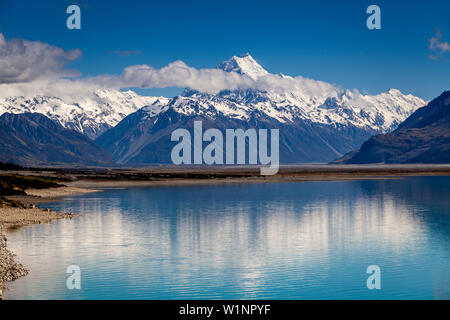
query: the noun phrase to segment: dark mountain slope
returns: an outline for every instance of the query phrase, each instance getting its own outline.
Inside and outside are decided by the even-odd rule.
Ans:
[[[446,91],[427,105],[417,110],[401,124],[395,131],[391,133],[374,136],[364,143],[359,151],[352,155],[346,156],[341,159],[341,163],[355,164],[378,163],[450,163],[450,91]]]
[[[218,128],[224,135],[227,128],[239,128],[246,130],[250,128],[267,129],[280,129],[280,163],[315,162],[326,162],[334,157],[342,155],[347,151],[357,147],[371,135],[374,131],[365,131],[355,127],[337,129],[332,126],[322,125],[306,121],[298,120],[294,123],[282,124],[262,114],[255,112],[251,118],[245,121],[237,119],[232,119],[217,113],[212,117],[201,115],[183,115],[170,108],[156,116],[150,117],[144,108],[124,118],[116,127],[112,128],[95,140],[98,144],[113,154],[114,158],[118,163],[127,164],[171,163],[171,150],[178,142],[171,142],[171,133],[178,128],[185,128],[192,133],[194,121],[202,121],[203,129]]]
[[[65,165],[90,165],[94,166],[109,165],[114,163],[111,155],[90,139],[74,130],[66,129],[56,122],[39,113],[29,113],[17,114],[5,113],[0,118],[0,161],[15,163],[28,166]]]

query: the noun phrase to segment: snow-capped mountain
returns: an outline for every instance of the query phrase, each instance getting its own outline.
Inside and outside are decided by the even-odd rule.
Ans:
[[[362,128],[368,128],[383,132],[392,130],[418,108],[425,105],[425,101],[412,95],[404,95],[398,90],[392,89],[387,92],[372,96],[348,90],[343,90],[324,82],[301,78],[295,78],[281,74],[277,75],[270,74],[259,65],[249,54],[237,57],[233,57],[217,66],[222,70],[246,75],[257,81],[262,79],[273,83],[275,87],[264,90],[253,90],[223,91],[216,95],[206,94],[194,91],[186,91],[182,97],[178,97],[176,101],[172,106],[179,112],[188,115],[206,113],[212,108],[229,117],[245,120],[249,118],[253,112],[258,111],[277,121],[284,123],[292,122],[296,119],[309,120],[315,123],[341,125],[351,125]],[[278,86],[279,81],[283,87]],[[199,108],[193,108],[196,104]]]
[[[129,114],[145,106],[153,103],[158,100],[165,102],[169,99],[162,97],[141,96],[132,91],[123,92],[116,90],[99,90],[94,93],[74,98],[63,98],[52,96],[42,96],[26,97],[22,96],[14,97],[10,97],[0,100],[0,115],[7,112],[16,114],[28,112],[34,112],[43,114],[51,119],[58,121],[63,127],[78,131],[93,139],[110,128],[114,126]]]
[[[412,95],[406,95],[395,89],[376,95],[364,95],[354,90],[345,90],[328,83],[304,78],[269,73],[249,55],[240,55],[218,64],[218,69],[239,74],[251,84],[249,88],[237,90],[224,90],[214,94],[186,89],[182,95],[172,98],[141,96],[132,91],[102,90],[76,97],[39,96],[27,97],[19,96],[0,99],[0,115],[7,112],[15,114],[30,112],[40,113],[60,123],[63,127],[76,130],[93,139],[114,155],[116,161],[123,163],[139,163],[170,162],[170,132],[179,127],[190,128],[194,119],[203,119],[205,127],[228,128],[280,128],[280,161],[285,162],[318,162],[329,161],[360,147],[363,142],[375,134],[390,132],[417,109],[425,105],[425,101]]]
[[[228,72],[235,72],[248,77],[254,82],[256,88],[231,91],[222,91],[216,94],[209,94],[187,89],[182,95],[166,100],[158,100],[132,114],[97,139],[98,143],[111,152],[119,163],[139,164],[159,162],[170,162],[170,132],[178,127],[192,128],[193,119],[201,119],[204,123],[204,127],[224,128],[280,128],[280,162],[320,162],[332,160],[352,150],[359,148],[362,143],[374,134],[391,131],[418,108],[427,103],[421,99],[411,95],[405,95],[395,89],[374,96],[363,95],[356,91],[344,90],[327,83],[299,77],[295,78],[281,74],[271,74],[262,68],[248,53],[242,56],[232,58],[220,64],[218,68]]]

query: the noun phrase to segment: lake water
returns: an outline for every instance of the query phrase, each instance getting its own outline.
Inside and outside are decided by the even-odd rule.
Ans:
[[[9,246],[31,271],[28,276],[8,284],[7,299],[450,299],[450,177],[411,177],[397,179],[324,182],[303,182],[108,189],[104,192],[70,197],[42,206],[85,215],[72,220],[57,221],[50,224],[30,226],[7,232]],[[81,290],[67,290],[66,285],[66,268],[77,264],[81,270]],[[381,290],[369,290],[365,282],[369,276],[365,271],[369,265],[378,265],[381,271]]]

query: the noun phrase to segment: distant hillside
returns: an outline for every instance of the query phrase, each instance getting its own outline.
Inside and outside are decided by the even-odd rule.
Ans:
[[[409,117],[392,133],[382,134],[374,136],[362,145],[359,151],[349,154],[334,162],[339,163],[356,164],[379,163],[450,163],[450,91],[446,91],[427,105],[417,110]]]
[[[0,161],[14,163],[27,166],[67,165],[78,165],[82,166],[89,165],[95,166],[100,165],[110,165],[114,163],[112,156],[88,138],[80,133],[70,129],[66,129],[56,122],[39,113],[29,113],[17,114],[5,113],[0,118]]]

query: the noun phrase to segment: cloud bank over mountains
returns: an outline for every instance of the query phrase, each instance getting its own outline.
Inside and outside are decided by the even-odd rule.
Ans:
[[[227,61],[215,68],[194,68],[179,60],[171,63],[162,68],[157,69],[145,64],[128,66],[118,75],[107,74],[94,76],[84,77],[76,70],[67,68],[68,64],[75,61],[81,57],[82,53],[80,49],[66,50],[43,42],[18,39],[7,40],[0,32],[0,98],[16,96],[56,96],[74,101],[81,95],[90,94],[100,89],[145,88],[156,88],[175,87],[186,88],[209,94],[216,94],[224,90],[253,89],[274,93],[301,92],[312,97],[337,97],[349,91],[330,83],[307,78],[301,76],[293,77],[280,74],[270,74],[259,66],[250,55],[244,55],[243,66],[249,71],[244,73],[239,71],[241,66],[227,65]],[[430,39],[430,47],[446,50],[439,33],[436,39]],[[352,89],[352,95],[356,98],[361,95],[357,89]],[[242,57],[232,57],[238,59]]]
[[[120,75],[101,75],[90,77],[82,77],[78,71],[67,68],[67,64],[76,60],[82,55],[81,50],[77,49],[68,51],[42,42],[17,39],[7,40],[0,32],[0,97],[32,94],[65,96],[66,97],[93,92],[99,89],[115,89],[135,87],[142,88],[155,88],[174,87],[187,88],[205,93],[215,94],[223,90],[252,89],[277,92],[295,91],[299,89],[312,93],[335,93],[341,89],[331,84],[302,77],[291,77],[282,75],[264,74],[253,77],[246,74],[242,74],[232,71],[226,71],[216,68],[197,69],[187,65],[182,61],[175,61],[160,69],[156,69],[148,65],[133,65],[125,68]]]
[[[114,87],[128,87],[151,88],[177,87],[188,88],[205,93],[216,94],[221,91],[226,90],[249,89],[278,92],[295,91],[302,88],[305,92],[335,92],[337,88],[334,86],[325,82],[304,78],[300,76],[294,78],[282,75],[266,74],[255,77],[245,74],[213,68],[205,69],[196,69],[187,65],[182,61],[176,61],[160,69],[156,69],[147,65],[136,65],[125,68],[122,74],[116,77],[98,77],[97,79],[105,85],[111,85]]]

